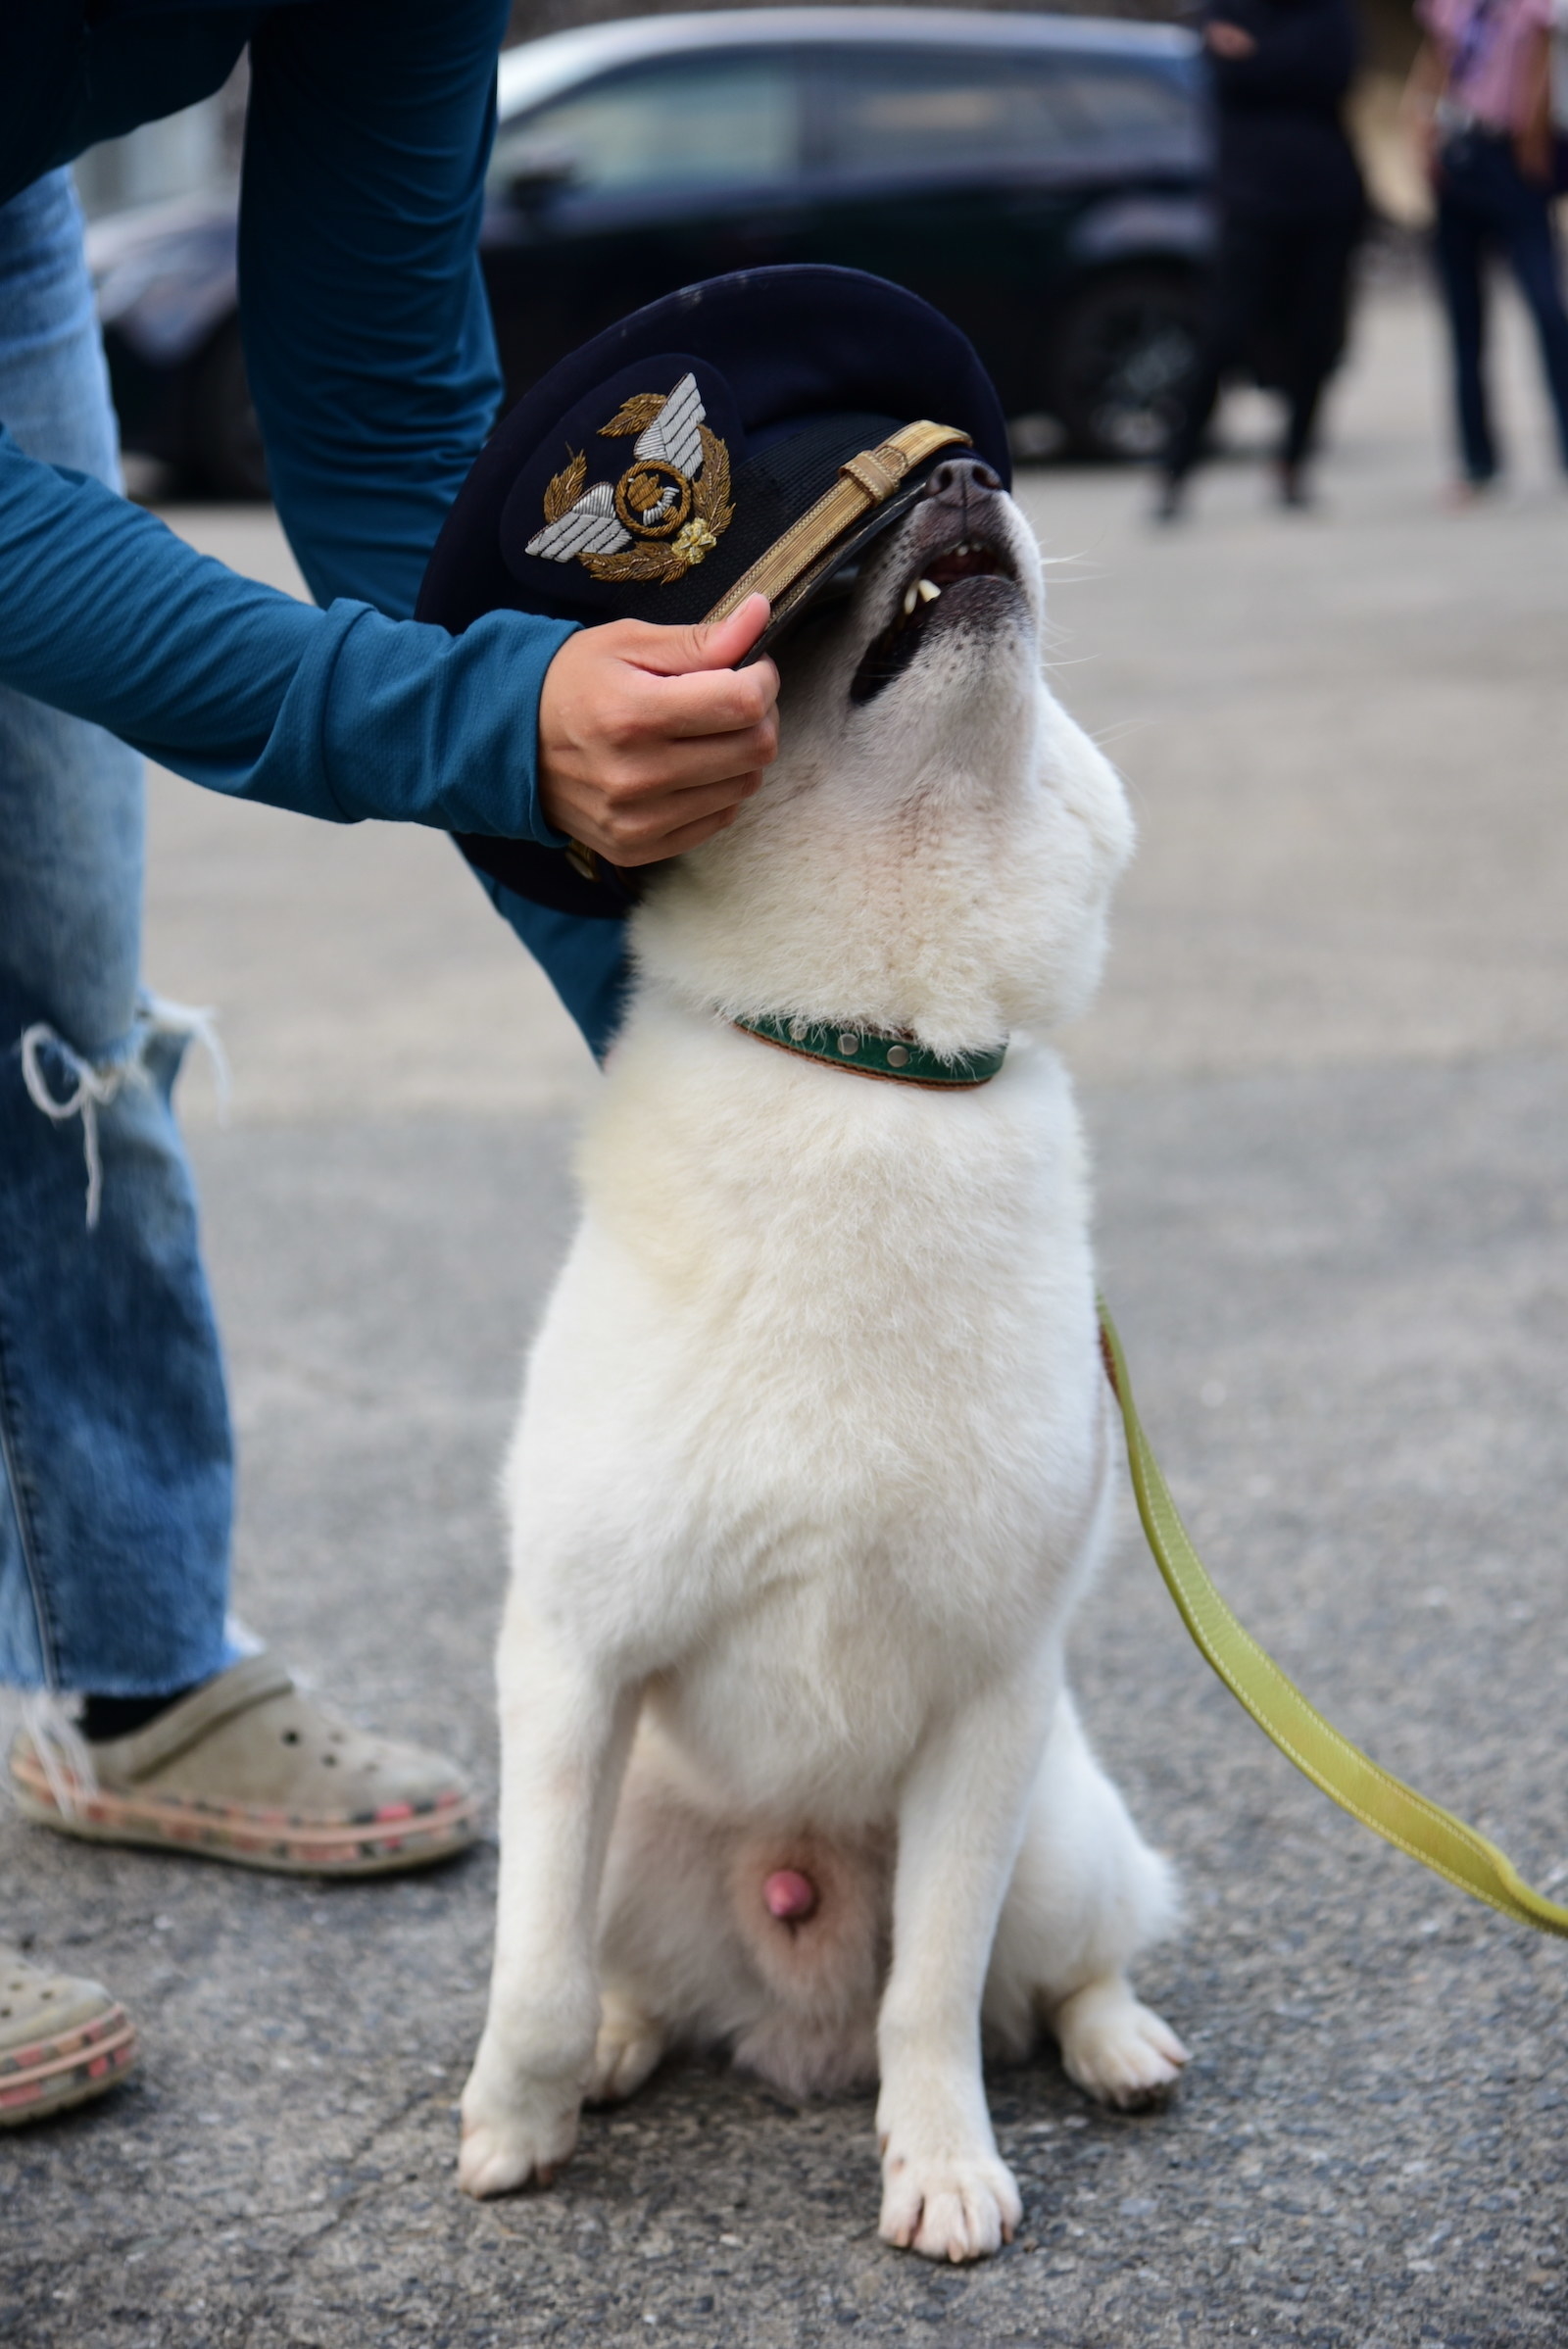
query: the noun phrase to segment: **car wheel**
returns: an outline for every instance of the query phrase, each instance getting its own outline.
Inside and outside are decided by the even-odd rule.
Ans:
[[[1054,407],[1063,425],[1073,454],[1099,460],[1135,460],[1155,457],[1164,447],[1197,364],[1202,321],[1202,296],[1199,281],[1175,271],[1129,271],[1101,283],[1080,298],[1066,314],[1055,344]]]
[[[218,333],[202,358],[193,379],[190,414],[190,450],[193,468],[203,487],[219,497],[244,501],[264,500],[270,495],[266,453],[247,379],[237,318],[229,321]]]

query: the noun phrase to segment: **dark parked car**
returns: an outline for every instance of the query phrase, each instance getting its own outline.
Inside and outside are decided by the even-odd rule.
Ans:
[[[500,114],[483,236],[483,261],[511,400],[573,346],[636,306],[683,283],[743,267],[792,261],[840,263],[891,277],[922,294],[969,332],[993,373],[1025,454],[1060,439],[1081,456],[1136,458],[1159,446],[1172,394],[1189,365],[1212,226],[1207,202],[1208,139],[1195,40],[1172,27],[1077,18],[854,6],[643,18],[552,36],[504,53],[499,66]],[[126,446],[172,461],[225,494],[260,492],[266,468],[247,396],[235,316],[232,198],[98,221],[88,243]]]

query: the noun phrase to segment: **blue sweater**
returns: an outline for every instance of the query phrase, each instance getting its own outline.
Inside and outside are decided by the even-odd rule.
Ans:
[[[0,13],[0,201],[99,139],[190,103],[220,86],[248,39],[253,73],[242,187],[239,256],[242,333],[279,514],[319,610],[235,575],[93,481],[30,459],[0,429],[0,682],[97,723],[205,787],[337,821],[374,817],[557,843],[536,799],[537,708],[545,671],[570,625],[512,612],[489,614],[457,639],[408,619],[434,537],[494,417],[501,383],[476,249],[506,0],[287,0],[273,7],[154,0],[99,0],[88,24],[81,0],[29,0]],[[620,925],[551,914],[485,885],[545,966],[596,1050],[612,1032],[622,984]]]

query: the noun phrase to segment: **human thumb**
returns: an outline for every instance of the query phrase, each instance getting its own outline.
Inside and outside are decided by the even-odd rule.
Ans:
[[[724,620],[674,626],[661,626],[651,631],[657,641],[638,652],[639,664],[670,677],[736,667],[755,645],[770,618],[770,605],[764,596],[755,593]]]

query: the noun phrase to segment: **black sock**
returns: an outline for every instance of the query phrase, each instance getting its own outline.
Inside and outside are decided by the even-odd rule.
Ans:
[[[127,1697],[87,1693],[82,1699],[77,1726],[88,1743],[107,1741],[135,1733],[203,1684],[194,1685],[160,1695]]]

